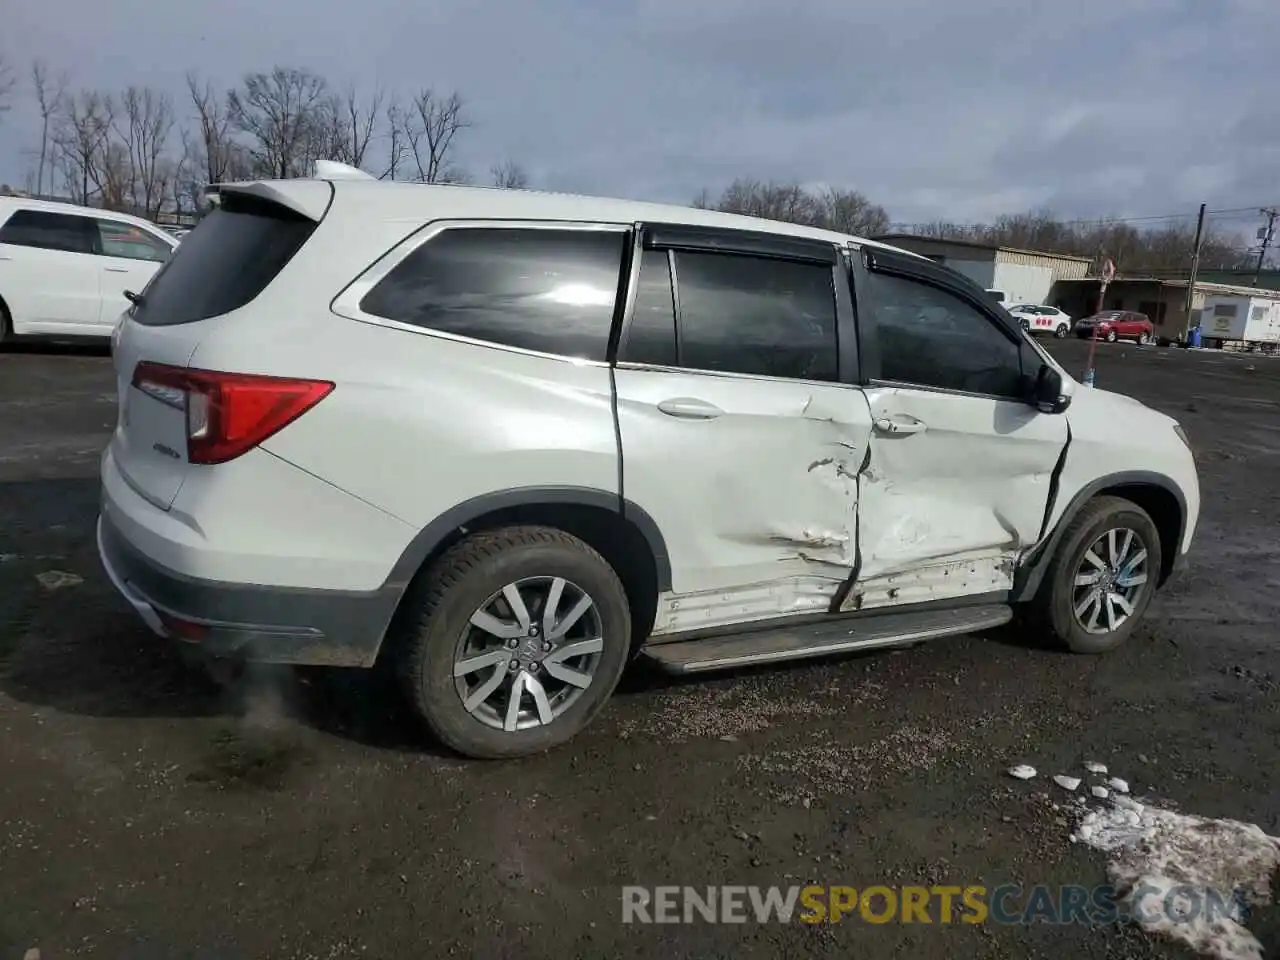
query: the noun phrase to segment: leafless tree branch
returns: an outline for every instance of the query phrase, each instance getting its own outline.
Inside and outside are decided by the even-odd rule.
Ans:
[[[507,189],[527,189],[529,185],[529,178],[526,172],[518,163],[509,160],[495,165],[491,168],[492,182],[494,186]]]

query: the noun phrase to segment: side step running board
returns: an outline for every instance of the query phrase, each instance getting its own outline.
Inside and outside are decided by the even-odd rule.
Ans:
[[[934,611],[841,618],[801,626],[773,628],[729,636],[657,643],[644,646],[642,653],[666,672],[680,674],[727,669],[741,666],[823,656],[871,648],[898,645],[993,628],[1012,620],[1012,610],[1003,604]]]

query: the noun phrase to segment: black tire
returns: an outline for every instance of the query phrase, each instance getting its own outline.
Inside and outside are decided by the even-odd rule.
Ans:
[[[416,578],[393,623],[391,640],[396,669],[413,707],[440,741],[463,755],[485,759],[509,758],[544,752],[571,739],[597,715],[617,685],[630,654],[631,615],[625,590],[613,569],[592,547],[561,530],[523,525],[473,535],[447,551],[432,568]],[[589,594],[599,615],[604,643],[590,683],[574,702],[548,724],[510,732],[491,727],[466,711],[455,685],[453,670],[456,645],[485,601],[508,584],[530,577],[564,577]]]
[[[0,301],[0,347],[12,342],[14,338],[12,331],[12,322],[8,311],[3,301]]]
[[[1143,332],[1138,339],[1138,343],[1141,345],[1148,345],[1151,339],[1149,333]]]
[[[1026,612],[1031,619],[1048,628],[1059,642],[1074,653],[1095,654],[1107,652],[1120,646],[1129,636],[1143,615],[1154,594],[1162,560],[1159,533],[1149,515],[1134,503],[1119,497],[1102,496],[1088,503],[1067,525],[1037,595]],[[1108,529],[1127,529],[1134,531],[1147,553],[1147,581],[1140,586],[1133,603],[1133,613],[1114,630],[1104,633],[1089,633],[1078,621],[1074,613],[1075,575],[1087,552]]]
[[[1055,329],[1054,335],[1056,339],[1064,339],[1068,333],[1068,328],[1066,324],[1060,324]]]
[[[1113,343],[1119,338],[1115,330],[1112,330],[1107,332],[1106,338],[1106,342]]]

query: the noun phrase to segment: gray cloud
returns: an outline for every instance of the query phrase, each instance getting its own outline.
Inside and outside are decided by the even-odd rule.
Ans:
[[[886,4],[815,0],[789,7],[772,0],[639,0],[437,1],[227,0],[212,7],[150,0],[44,0],[10,6],[0,50],[19,67],[36,55],[70,71],[77,85],[109,89],[139,82],[182,94],[182,76],[189,67],[222,84],[277,63],[310,67],[340,85],[458,88],[470,99],[478,125],[467,132],[461,159],[480,173],[496,160],[515,158],[548,188],[685,202],[704,186],[717,189],[738,175],[858,188],[888,207],[895,220],[975,220],[1046,204],[1064,216],[1137,215],[1279,201],[1280,125],[1272,99],[1280,73],[1271,43],[1280,33],[1280,5],[1271,0],[1096,0],[1074,5],[1001,0],[900,0]],[[21,182],[36,133],[31,109],[21,102],[0,124],[0,181]]]

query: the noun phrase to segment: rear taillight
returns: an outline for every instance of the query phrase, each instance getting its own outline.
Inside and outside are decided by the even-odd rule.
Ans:
[[[334,389],[333,382],[189,369],[142,361],[134,370],[132,385],[157,400],[185,412],[187,431],[187,455],[190,463],[211,464],[227,462],[254,448],[314,406]]]

